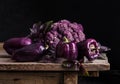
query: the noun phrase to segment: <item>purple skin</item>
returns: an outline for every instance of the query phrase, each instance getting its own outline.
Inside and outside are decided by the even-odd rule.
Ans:
[[[34,43],[36,44],[32,44],[24,47],[20,49],[16,50],[15,51],[13,54],[12,59],[16,61],[23,62],[33,61],[37,61],[44,55],[42,55],[45,49],[46,48],[42,45],[44,44],[38,43]]]
[[[15,51],[13,50],[19,49],[25,46],[32,44],[32,42],[30,38],[26,37],[19,37],[15,38],[11,38],[5,41],[3,45],[3,47],[8,54],[13,55],[11,54]]]
[[[59,42],[56,48],[56,56],[59,58],[64,58],[68,60],[68,61],[72,61],[77,59],[78,53],[76,43],[72,42],[67,43],[61,42]]]

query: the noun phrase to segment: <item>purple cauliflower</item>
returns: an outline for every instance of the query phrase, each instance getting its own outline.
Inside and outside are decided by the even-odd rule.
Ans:
[[[65,20],[61,20],[57,22],[56,22],[51,25],[51,30],[46,33],[46,35],[45,39],[47,43],[48,44],[53,47],[57,47],[56,46],[60,40],[62,40],[64,36],[70,41],[73,41],[77,43],[77,42],[81,42],[81,41],[85,40],[85,34],[83,32],[83,28],[81,24],[78,24],[74,22],[74,23],[69,22],[71,21]]]
[[[83,32],[83,27],[82,25],[75,22],[71,23],[70,21],[63,19],[65,20],[61,20],[57,22],[53,23],[53,21],[49,21],[45,23],[41,24],[40,22],[33,25],[33,28],[29,29],[31,30],[31,32],[29,36],[32,40],[34,42],[41,42],[46,44],[50,46],[49,47],[57,48],[56,47],[56,46],[58,43],[58,42],[62,40],[64,36],[70,41],[73,41],[77,43],[77,42],[81,42],[81,41],[85,40],[85,34]]]

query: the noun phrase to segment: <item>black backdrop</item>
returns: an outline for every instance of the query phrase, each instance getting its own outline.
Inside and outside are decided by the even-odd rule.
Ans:
[[[82,24],[84,28],[84,32],[85,32],[87,38],[89,38],[91,37],[96,39],[97,41],[101,42],[102,45],[105,45],[111,48],[111,50],[108,54],[109,61],[111,64],[111,69],[120,69],[120,67],[119,46],[120,39],[118,34],[120,33],[118,29],[119,29],[120,25],[120,15],[119,11],[120,9],[119,2],[115,1],[116,0],[111,1],[99,0],[54,0],[56,1],[50,0],[52,1],[46,0],[42,0],[44,1],[38,0],[0,0],[0,41],[2,42],[10,38],[14,37],[18,37],[25,36],[28,34],[29,34],[29,28],[32,27],[33,23],[40,21],[45,21],[52,20],[56,21],[62,19],[67,19],[71,21],[75,21]]]

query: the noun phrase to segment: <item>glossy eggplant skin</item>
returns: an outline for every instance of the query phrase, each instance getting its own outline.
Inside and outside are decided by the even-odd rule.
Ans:
[[[11,38],[5,41],[3,45],[4,50],[9,54],[12,55],[13,52],[17,49],[19,49],[25,46],[32,44],[32,42],[30,38],[26,37],[17,37],[15,38]]]
[[[43,53],[45,49],[46,48],[42,45],[44,44],[39,43],[36,43],[29,45],[17,50],[15,50],[15,52],[13,54],[12,59],[16,61],[22,62],[26,62],[37,61],[41,58]]]
[[[80,42],[77,44],[79,53],[77,54],[79,54],[78,59],[80,59],[80,57],[86,56],[87,57],[89,61],[91,61],[97,58],[98,57],[100,52],[99,51],[100,48],[97,41],[95,39],[91,38],[90,38],[88,39],[87,39],[82,42]]]
[[[60,42],[57,44],[56,51],[56,57],[60,58],[64,58],[70,61],[76,60],[78,55],[78,52],[76,44],[77,43],[71,42],[68,43]]]

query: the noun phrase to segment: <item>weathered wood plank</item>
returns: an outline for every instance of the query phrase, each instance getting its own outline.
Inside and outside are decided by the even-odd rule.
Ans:
[[[5,79],[1,80],[0,78],[0,84],[14,84],[14,81],[12,80],[7,80]]]
[[[42,72],[42,70],[45,71],[77,71],[76,68],[76,67],[71,68],[69,69],[70,68],[67,69],[62,67],[61,64],[57,63],[46,63],[32,62],[15,62],[9,58],[0,58],[0,70],[9,70],[7,71],[12,70],[21,71],[22,70],[37,71],[41,70]],[[99,63],[98,62],[88,63],[83,63],[83,66],[89,71],[99,71],[110,70],[110,65],[107,61],[105,64],[105,60],[99,60],[98,59]]]
[[[7,71],[12,70],[18,70],[16,71],[25,70],[33,71],[31,70],[36,71],[42,70],[45,71],[78,71],[75,67],[71,68],[69,68],[67,69],[62,67],[61,64],[57,63],[45,63],[31,62],[14,62],[9,59],[11,58],[0,58],[0,70],[9,70]],[[98,71],[109,70],[110,68],[110,64],[109,63],[105,63],[101,62],[102,63],[83,63],[83,66],[89,71]]]
[[[0,58],[0,70],[9,70],[7,71],[11,70],[15,70],[19,71],[23,70],[36,71],[42,70],[45,71],[68,71],[66,70],[70,71],[74,71],[77,69],[75,68],[66,69],[61,66],[61,64],[57,63],[45,63],[31,62],[14,62],[10,60],[12,59],[8,58]],[[83,63],[83,66],[89,71],[96,71],[109,70],[110,68],[110,64],[109,63],[105,63],[101,62],[102,63]]]
[[[11,60],[10,55],[8,55],[5,51],[2,46],[3,44],[0,43],[0,75],[0,84],[52,84],[50,83],[55,84],[78,84],[79,67],[77,70],[75,66],[71,68],[63,68],[61,65],[61,63],[48,63],[32,62],[16,62],[13,60]],[[91,62],[86,62],[82,64],[88,72],[89,72],[90,76],[98,77],[99,75],[99,71],[111,70],[110,69],[110,65],[108,61],[108,59],[102,59],[104,60],[98,59],[95,60]],[[64,81],[65,82],[61,82],[63,77]],[[70,72],[73,71],[75,72]],[[57,74],[56,72],[57,70]],[[50,72],[51,71],[53,72]]]
[[[11,59],[10,57],[5,51],[2,47],[3,44],[0,44],[0,70],[13,71],[11,70],[16,71],[79,71],[79,67],[77,70],[76,67],[68,68],[63,68],[60,63],[47,63],[31,62],[16,62],[12,60]],[[108,59],[101,59],[103,60],[99,59],[97,59],[91,62],[87,62],[83,63],[83,66],[89,71],[99,71],[110,70],[110,65],[108,61]]]
[[[89,73],[90,77],[99,77],[99,71],[90,71]]]
[[[0,49],[3,49],[3,42],[0,42]]]
[[[36,72],[38,73],[32,72],[0,72],[0,84],[52,84],[50,83],[55,84],[60,84],[61,79],[62,75],[63,74],[58,73],[46,72],[48,73],[44,72]]]
[[[0,58],[3,57],[10,57],[3,48],[3,43],[0,43]]]
[[[13,70],[14,71],[75,71],[75,68],[67,68],[67,69],[62,67],[61,64],[55,63],[44,63],[30,62],[23,62],[25,63],[17,62],[18,63],[14,62],[0,62],[0,70],[9,71]]]
[[[78,73],[76,72],[64,72],[64,84],[78,84]]]
[[[108,63],[84,63],[82,64],[86,69],[88,71],[103,71],[110,70],[110,64]]]

